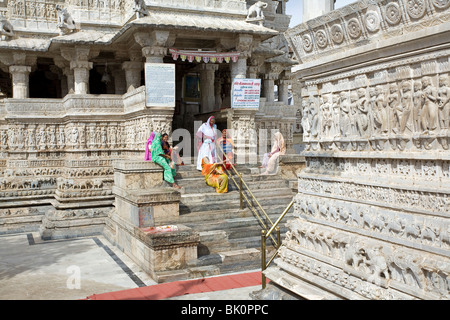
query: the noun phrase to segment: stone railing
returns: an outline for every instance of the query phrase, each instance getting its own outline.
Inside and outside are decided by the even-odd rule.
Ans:
[[[5,111],[5,115],[8,119],[12,118],[33,117],[31,118],[42,117],[45,113],[46,117],[59,117],[64,114],[64,110],[63,103],[61,99],[45,99],[35,98],[31,99],[4,99]]]
[[[89,0],[66,0],[66,7],[71,14],[75,21],[89,23],[103,23],[121,24],[125,18],[126,20],[125,13],[132,14],[132,0],[101,0],[97,1]]]
[[[123,23],[124,13],[129,11],[131,15],[131,0],[102,0],[98,1],[86,0],[68,0],[64,1],[48,0],[9,0],[7,8],[4,13],[0,11],[5,16],[10,20],[15,29],[19,30],[23,28],[29,30],[37,29],[42,32],[46,30],[51,32],[56,30],[56,25],[58,17],[56,6],[66,8],[68,12],[77,23],[96,23],[101,21],[101,23],[118,24]]]
[[[334,11],[326,15],[310,20],[287,31],[286,36],[294,49],[298,59],[303,62],[321,59],[335,52],[342,52],[342,48],[346,46],[347,50],[371,43],[378,44],[377,41],[398,36],[403,36],[403,41],[407,41],[408,36],[418,37],[417,32],[426,28],[448,23],[450,12],[450,0],[417,0],[413,1],[403,0],[389,1],[386,5],[386,1],[378,0],[363,0]]]
[[[57,18],[57,13],[56,8],[57,2],[50,0],[9,0],[8,3],[8,18],[15,19],[27,19],[47,21],[52,21],[56,22]]]
[[[169,8],[184,9],[207,11],[223,11],[241,14],[246,14],[247,10],[247,4],[245,0],[224,0],[220,1],[216,0],[147,0],[145,5],[150,6],[165,7]]]

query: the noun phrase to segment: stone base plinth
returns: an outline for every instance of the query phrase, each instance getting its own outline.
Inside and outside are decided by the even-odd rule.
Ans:
[[[158,226],[162,225],[171,221],[176,221],[179,215],[179,203],[181,196],[179,192],[171,188],[156,188],[146,191],[128,191],[117,187],[113,187],[113,192],[116,196],[116,200],[115,204],[118,214],[133,225],[140,228]]]
[[[281,170],[281,174],[284,179],[292,180],[296,180],[299,173],[305,168],[306,164],[305,157],[295,154],[287,154],[279,157],[279,165]]]
[[[183,271],[187,266],[187,262],[193,259],[197,259],[197,246],[200,240],[199,234],[184,225],[177,225],[177,230],[169,232],[149,234],[145,233],[143,228],[136,227],[124,219],[114,209],[110,214],[104,234],[108,239],[128,256],[157,282],[163,282],[164,278],[159,275],[169,271]]]
[[[107,207],[103,208],[89,208],[79,209],[57,210],[50,210],[46,212],[39,229],[42,240],[46,240],[61,239],[97,235],[102,233],[105,225],[105,220],[109,211],[111,210],[111,207]]]
[[[158,226],[162,225],[171,221],[176,221],[179,214],[179,202],[181,198],[181,194],[173,188],[167,188],[161,187],[163,184],[163,171],[162,167],[155,163],[143,161],[122,160],[114,162],[114,185],[112,191],[116,198],[115,204],[118,215],[132,225],[140,228]]]

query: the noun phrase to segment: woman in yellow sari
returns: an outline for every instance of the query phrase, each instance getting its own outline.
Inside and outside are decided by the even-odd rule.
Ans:
[[[228,189],[228,177],[220,163],[216,163],[210,164],[208,158],[204,157],[202,160],[202,174],[205,178],[206,184],[212,187],[216,188],[216,193],[227,193]]]

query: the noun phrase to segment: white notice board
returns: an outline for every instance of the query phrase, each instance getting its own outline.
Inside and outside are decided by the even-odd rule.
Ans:
[[[252,108],[259,109],[260,104],[261,88],[261,79],[234,79],[232,89],[232,108]]]
[[[175,64],[153,63],[146,63],[145,66],[146,99],[146,106],[169,107],[175,107]]]

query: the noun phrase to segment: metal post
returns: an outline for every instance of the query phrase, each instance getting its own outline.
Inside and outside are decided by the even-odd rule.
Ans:
[[[242,211],[243,207],[243,187],[242,178],[242,174],[239,174],[239,178],[240,190],[240,208]]]
[[[261,258],[262,278],[262,289],[265,289],[266,287],[266,276],[265,278],[264,272],[266,268],[266,230],[261,230]]]
[[[278,227],[276,228],[277,236],[277,249],[281,247],[281,240],[280,227]]]

